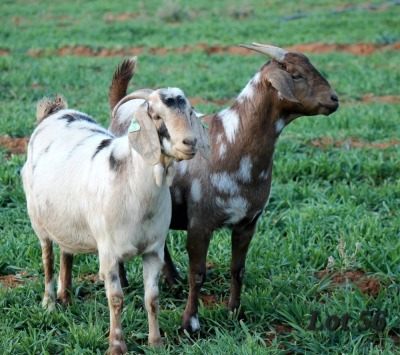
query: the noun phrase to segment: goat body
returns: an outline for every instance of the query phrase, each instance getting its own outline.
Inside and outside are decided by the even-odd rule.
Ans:
[[[142,255],[145,292],[145,303],[149,319],[149,343],[154,346],[161,342],[157,316],[158,308],[158,278],[163,262],[163,251],[171,215],[171,198],[167,182],[173,180],[168,175],[174,160],[192,159],[197,150],[191,120],[192,110],[181,89],[144,90],[135,92],[119,102],[112,115],[127,127],[126,134],[118,138],[100,126],[86,114],[66,108],[66,103],[59,97],[53,102],[47,99],[38,104],[38,126],[33,133],[28,147],[27,160],[22,173],[29,215],[34,229],[40,240],[45,271],[45,290],[43,302],[44,307],[54,307],[55,297],[53,286],[54,261],[52,243],[59,243],[61,253],[58,296],[64,304],[70,300],[73,253],[98,253],[100,264],[100,278],[104,280],[110,309],[110,351],[114,353],[125,353],[127,349],[122,337],[120,314],[123,306],[123,297],[118,270],[119,262],[138,255]],[[136,62],[134,58],[123,63],[132,65]],[[163,102],[170,99],[169,107]],[[137,105],[130,105],[135,100]]]
[[[213,231],[225,226],[232,230],[231,288],[228,309],[233,310],[239,308],[242,283],[245,270],[245,261],[248,248],[256,228],[257,221],[268,201],[270,194],[274,151],[276,143],[283,128],[296,118],[303,115],[330,114],[338,108],[338,98],[328,83],[303,54],[292,53],[273,47],[266,54],[273,57],[272,61],[266,63],[254,76],[242,91],[232,106],[216,114],[202,117],[209,126],[209,132],[211,148],[211,159],[207,161],[198,156],[193,160],[179,163],[171,191],[173,208],[170,229],[187,230],[187,249],[189,256],[189,284],[190,288],[187,305],[183,316],[182,327],[189,332],[199,331],[198,310],[198,295],[206,277],[206,257],[209,244]],[[166,246],[164,275],[171,286],[179,277]],[[248,47],[260,51],[260,47],[255,45]]]

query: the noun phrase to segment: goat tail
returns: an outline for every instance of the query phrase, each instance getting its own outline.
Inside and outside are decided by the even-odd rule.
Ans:
[[[112,112],[114,108],[121,99],[126,96],[128,85],[134,74],[136,69],[137,57],[135,56],[124,60],[122,64],[118,66],[113,76],[111,84],[109,90],[109,103],[110,111]]]
[[[60,110],[68,108],[68,106],[66,101],[61,94],[56,94],[54,100],[48,99],[50,98],[45,97],[39,101],[38,101],[37,105],[36,116],[37,119],[36,123],[38,124],[44,120],[46,118],[52,114],[55,113]]]

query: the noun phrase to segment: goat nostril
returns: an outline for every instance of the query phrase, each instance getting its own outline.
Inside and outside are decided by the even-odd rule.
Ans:
[[[331,95],[331,100],[336,102],[340,101],[339,100],[338,96],[334,94],[335,95]]]
[[[193,139],[185,139],[183,140],[183,144],[184,144],[191,147],[195,147],[197,142],[197,139],[195,138]]]

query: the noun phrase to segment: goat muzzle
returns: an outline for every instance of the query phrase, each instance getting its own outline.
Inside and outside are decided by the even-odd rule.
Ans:
[[[197,152],[197,139],[195,138],[187,138],[183,139],[181,144],[180,144],[175,147],[177,158],[184,160],[192,159],[195,155]]]

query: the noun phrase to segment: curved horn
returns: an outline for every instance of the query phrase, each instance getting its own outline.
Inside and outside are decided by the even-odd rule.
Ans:
[[[131,100],[138,99],[142,99],[147,101],[151,93],[153,93],[153,90],[149,89],[140,89],[142,90],[138,90],[126,96],[117,103],[112,112],[112,118],[114,118],[115,114],[120,106],[127,102]]]
[[[254,42],[253,41],[252,45],[246,45],[240,44],[239,46],[253,50],[254,50],[267,55],[271,58],[279,62],[281,62],[285,59],[285,55],[289,52],[281,48],[272,46],[271,45],[261,44]]]

